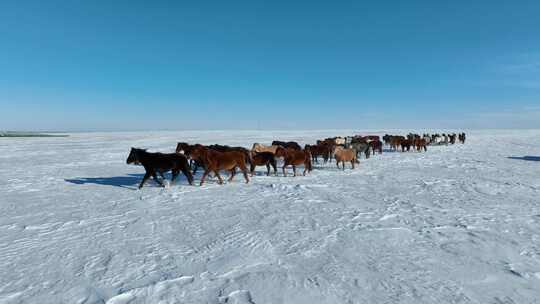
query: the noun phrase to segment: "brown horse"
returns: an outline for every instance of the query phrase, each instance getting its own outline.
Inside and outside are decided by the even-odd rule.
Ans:
[[[403,153],[405,150],[410,151],[411,147],[413,144],[413,142],[411,140],[407,139],[402,139],[400,142],[401,148]]]
[[[400,136],[392,136],[390,140],[390,143],[391,149],[396,150],[401,146],[401,142],[407,139],[404,138],[406,137]]]
[[[383,143],[379,140],[372,140],[367,142],[369,143],[369,144],[372,149],[374,155],[377,150],[381,155],[383,152]]]
[[[270,166],[272,166],[274,170],[274,174],[277,175],[277,163],[275,158],[274,153],[268,152],[252,152],[251,161],[251,169],[250,167],[251,177],[252,175],[253,177],[256,166],[261,166],[265,165],[267,168],[267,176],[271,175],[270,174]]]
[[[139,186],[140,190],[151,175],[153,178],[159,185],[164,186],[163,182],[158,179],[156,173],[159,173],[164,180],[163,172],[172,171],[171,183],[175,181],[180,171],[185,175],[191,185],[193,180],[193,178],[187,159],[184,155],[176,153],[170,153],[166,154],[160,153],[152,153],[148,152],[144,149],[131,148],[130,153],[126,161],[127,164],[141,164],[145,169],[146,173]]]
[[[336,147],[335,151],[334,152],[334,156],[336,160],[336,164],[339,169],[339,163],[341,162],[343,166],[343,170],[345,170],[345,162],[350,162],[353,170],[355,167],[355,163],[359,163],[357,159],[357,154],[356,150],[348,148]]]
[[[305,145],[305,150],[310,152],[312,156],[312,161],[314,161],[318,164],[318,156],[319,156],[323,157],[324,163],[327,163],[331,156],[332,151],[333,149],[331,145],[323,143],[324,144],[310,145]]]
[[[204,169],[204,165],[199,159],[191,157],[191,153],[195,148],[203,146],[199,144],[189,144],[185,142],[178,142],[177,145],[176,149],[176,153],[182,153],[186,156],[187,156],[190,162],[190,165],[193,171],[193,174],[197,174],[196,173],[199,167],[203,167]]]
[[[284,157],[284,164],[282,168],[284,176],[287,176],[286,171],[286,167],[290,165],[293,167],[294,176],[296,176],[296,166],[304,164],[304,170],[303,175],[312,170],[311,154],[309,151],[303,150],[285,149],[287,148],[279,147],[276,152],[276,157]]]
[[[416,148],[416,150],[420,152],[423,148],[426,153],[427,151],[427,142],[425,138],[418,138],[414,140],[414,145]]]
[[[211,171],[218,177],[220,185],[224,182],[219,173],[220,170],[226,170],[230,172],[230,176],[229,181],[232,181],[236,172],[236,168],[239,167],[243,173],[247,184],[249,181],[247,171],[245,154],[241,152],[237,151],[220,152],[203,146],[198,146],[191,153],[191,157],[201,160],[205,166],[205,171],[201,179],[200,185],[203,185],[206,177]]]

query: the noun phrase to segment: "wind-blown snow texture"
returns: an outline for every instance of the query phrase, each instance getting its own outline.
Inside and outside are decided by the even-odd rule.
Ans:
[[[537,303],[540,299],[540,148],[540,131],[487,131],[470,133],[466,145],[428,148],[428,153],[386,153],[364,160],[356,170],[338,170],[333,163],[325,166],[319,165],[306,177],[265,177],[263,166],[247,186],[239,174],[232,183],[220,186],[212,179],[203,187],[188,185],[184,177],[168,189],[158,188],[152,180],[140,191],[134,190],[144,172],[142,167],[125,165],[130,146],[146,147],[154,151],[173,151],[177,141],[251,146],[252,142],[269,143],[272,139],[297,140],[303,144],[325,136],[353,134],[345,131],[295,132],[181,132],[73,134],[68,138],[0,139],[0,303],[414,303]]]

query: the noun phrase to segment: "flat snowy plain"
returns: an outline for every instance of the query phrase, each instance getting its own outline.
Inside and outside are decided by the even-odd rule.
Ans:
[[[182,175],[178,182],[163,190],[150,180],[142,190],[135,190],[144,172],[141,166],[128,166],[125,162],[131,146],[148,148],[152,151],[173,151],[177,141],[251,146],[253,142],[268,144],[274,139],[299,141],[302,145],[327,136],[374,132],[336,131],[272,132],[258,131],[103,133],[72,134],[66,138],[0,138],[0,303],[258,303],[540,303],[540,130],[469,132],[466,145],[428,147],[428,153],[385,153],[362,161],[357,169],[337,170],[335,163],[315,165],[315,170],[306,177],[263,176],[263,166],[247,186],[239,174],[232,183],[221,185],[211,178],[202,186],[190,186]],[[391,132],[406,134],[409,130]]]

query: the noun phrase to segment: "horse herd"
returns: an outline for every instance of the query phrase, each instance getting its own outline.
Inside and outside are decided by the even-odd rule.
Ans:
[[[182,141],[177,144],[175,153],[169,153],[149,152],[144,149],[132,148],[128,157],[126,163],[142,165],[146,172],[139,186],[139,190],[151,176],[159,185],[164,186],[164,172],[172,171],[171,184],[182,171],[191,186],[193,183],[193,176],[199,168],[203,168],[204,172],[200,181],[201,186],[209,174],[213,173],[220,183],[224,183],[219,171],[229,171],[229,182],[234,178],[237,168],[241,171],[246,182],[250,182],[248,175],[254,176],[256,166],[267,166],[267,176],[271,174],[271,167],[277,176],[277,159],[283,159],[282,171],[284,176],[287,176],[287,167],[292,166],[294,176],[297,175],[296,166],[304,166],[303,175],[313,170],[312,162],[319,162],[320,156],[325,164],[334,158],[339,169],[341,163],[344,171],[346,162],[350,162],[352,168],[354,169],[362,153],[367,160],[373,154],[377,153],[382,154],[384,145],[389,145],[391,150],[411,151],[411,147],[419,151],[427,151],[427,145],[441,145],[456,144],[456,137],[460,143],[465,144],[466,133],[454,134],[409,134],[405,136],[385,134],[382,138],[383,142],[378,135],[361,136],[335,137],[319,140],[313,145],[305,145],[303,149],[297,142],[274,141],[268,146],[258,143],[254,143],[251,150],[241,147],[234,147],[216,144],[212,145],[190,144]],[[158,179],[157,174],[161,176],[162,180]]]

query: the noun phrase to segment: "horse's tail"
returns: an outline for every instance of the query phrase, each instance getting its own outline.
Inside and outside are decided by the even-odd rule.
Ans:
[[[248,164],[251,168],[252,162],[253,164],[252,157],[252,153],[248,152],[244,153],[245,155],[245,160],[246,164]]]
[[[308,168],[307,168],[309,172],[312,171],[312,156],[310,152],[308,151],[306,151],[307,155],[307,164]]]

